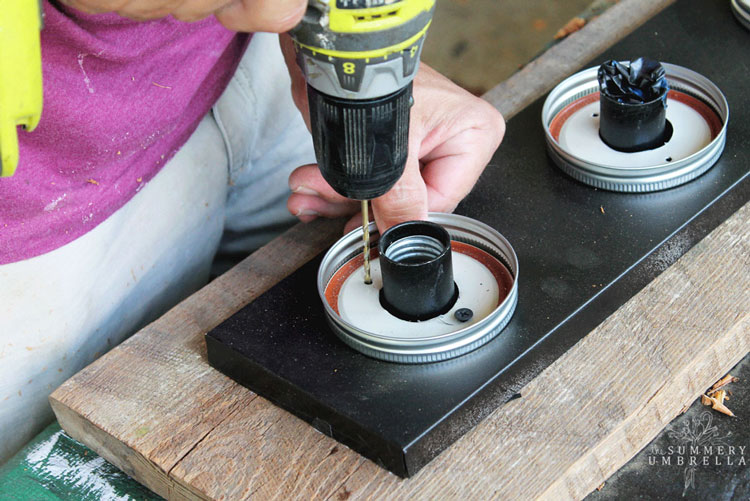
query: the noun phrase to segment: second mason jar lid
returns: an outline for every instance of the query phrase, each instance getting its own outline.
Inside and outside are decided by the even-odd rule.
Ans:
[[[606,145],[599,135],[599,84],[597,78],[598,67],[589,68],[569,77],[552,90],[545,101],[542,112],[542,122],[550,155],[555,164],[570,176],[586,184],[603,189],[622,192],[650,192],[674,187],[694,179],[714,165],[724,150],[729,110],[725,97],[716,85],[698,73],[677,65],[663,63],[670,89],[667,98],[667,119],[672,129],[672,136],[664,145],[650,150],[628,153],[614,150]]]

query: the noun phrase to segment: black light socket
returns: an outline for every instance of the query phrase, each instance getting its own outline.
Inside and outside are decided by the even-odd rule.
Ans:
[[[386,231],[379,240],[380,263],[383,285],[381,292],[381,303],[385,309],[398,318],[413,321],[426,320],[448,312],[453,306],[458,298],[458,290],[453,278],[451,242],[450,236],[444,228],[434,223],[422,221],[410,221],[395,226]]]
[[[623,64],[616,61],[608,61],[599,68],[598,77],[600,89],[600,136],[607,145],[616,150],[626,152],[636,152],[656,148],[663,145],[671,137],[672,131],[671,125],[666,121],[667,94],[669,90],[664,70],[660,63],[640,57],[631,63]]]

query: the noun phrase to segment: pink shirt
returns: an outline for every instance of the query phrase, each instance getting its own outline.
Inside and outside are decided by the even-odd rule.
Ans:
[[[227,30],[212,19],[190,24],[168,19],[138,23],[111,14],[86,15],[65,7],[59,10],[44,1],[45,27],[42,33],[44,104],[40,125],[33,133],[19,131],[20,161],[16,174],[10,178],[0,178],[0,264],[18,261],[51,251],[90,231],[134,196],[182,146],[226,87],[245,49],[248,37]]]

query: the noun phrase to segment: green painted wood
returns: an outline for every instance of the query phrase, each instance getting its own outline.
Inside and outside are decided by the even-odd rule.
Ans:
[[[82,501],[149,501],[162,499],[106,461],[84,445],[67,436],[55,422],[38,435],[23,449],[0,468],[0,500],[5,501],[23,500],[46,501],[73,500]]]

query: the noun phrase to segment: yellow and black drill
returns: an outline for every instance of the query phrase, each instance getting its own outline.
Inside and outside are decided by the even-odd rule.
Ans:
[[[310,0],[306,14],[300,24],[291,31],[299,64],[307,81],[312,134],[317,161],[323,177],[339,193],[348,198],[362,201],[365,238],[365,280],[369,282],[367,201],[385,194],[402,176],[407,157],[410,109],[412,102],[412,81],[417,71],[424,40],[435,9],[435,0]]]

